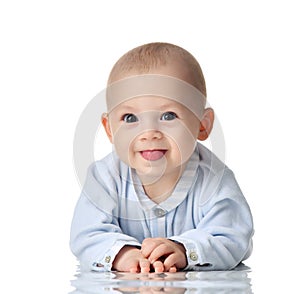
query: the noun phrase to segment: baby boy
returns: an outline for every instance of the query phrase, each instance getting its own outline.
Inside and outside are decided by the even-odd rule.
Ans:
[[[102,123],[108,137],[114,148],[112,153],[101,160],[96,162],[89,168],[85,184],[75,209],[71,231],[71,249],[78,258],[83,268],[100,271],[151,272],[175,272],[179,270],[230,270],[251,255],[252,247],[253,223],[249,207],[239,187],[231,170],[210,151],[198,142],[207,139],[212,129],[214,121],[214,111],[210,108],[206,108],[206,87],[202,71],[196,59],[183,48],[167,43],[149,43],[133,49],[120,58],[114,66],[110,74],[106,93],[107,99],[107,112],[102,117]]]

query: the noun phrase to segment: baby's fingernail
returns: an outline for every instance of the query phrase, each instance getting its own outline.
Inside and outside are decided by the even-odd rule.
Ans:
[[[169,270],[169,272],[173,272],[171,273],[177,272],[177,268],[175,267],[171,267]]]
[[[165,270],[161,267],[157,267],[156,269],[155,267],[155,272],[157,273],[161,273]]]
[[[146,273],[150,272],[150,268],[148,267],[142,267],[141,269],[141,273]]]

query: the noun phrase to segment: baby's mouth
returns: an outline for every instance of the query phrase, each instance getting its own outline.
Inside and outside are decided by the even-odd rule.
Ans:
[[[161,159],[165,154],[167,150],[161,149],[155,149],[153,150],[145,150],[140,152],[141,156],[146,160],[151,161],[155,161]]]

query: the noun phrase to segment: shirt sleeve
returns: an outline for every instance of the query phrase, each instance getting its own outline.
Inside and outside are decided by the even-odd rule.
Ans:
[[[188,264],[185,270],[229,270],[234,268],[251,254],[252,248],[253,223],[251,213],[248,205],[235,179],[233,174],[230,170],[226,170],[222,177],[218,190],[204,203],[199,206],[198,213],[201,214],[201,219],[194,229],[185,232],[179,236],[174,236],[169,239],[182,243],[185,247]]]
[[[86,270],[105,271],[110,271],[115,257],[123,246],[127,245],[138,246],[142,245],[136,239],[123,233],[113,210],[117,209],[117,199],[114,195],[113,188],[108,179],[99,180],[95,172],[95,167],[91,167],[88,173],[86,182],[75,209],[71,227],[70,247],[75,256],[79,259],[81,268]],[[97,199],[98,203],[94,203],[94,199]]]

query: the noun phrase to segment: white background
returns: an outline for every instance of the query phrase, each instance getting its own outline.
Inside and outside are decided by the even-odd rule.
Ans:
[[[68,248],[69,230],[74,206],[81,191],[74,172],[72,154],[74,132],[80,114],[91,99],[103,89],[110,70],[115,61],[124,53],[135,46],[152,41],[163,41],[175,43],[189,50],[199,61],[206,77],[209,101],[221,122],[226,142],[226,163],[233,169],[253,212],[256,230],[253,255],[246,263],[254,270],[251,275],[254,293],[279,292],[296,289],[299,258],[299,160],[299,76],[300,60],[299,29],[300,25],[297,1],[220,1],[157,1],[73,1],[0,1],[0,126],[1,150],[0,154],[1,190],[0,222],[1,230],[1,287],[7,293],[66,293],[71,290],[69,282],[75,272],[76,262]],[[104,138],[96,146],[98,157],[109,151],[111,147]]]

